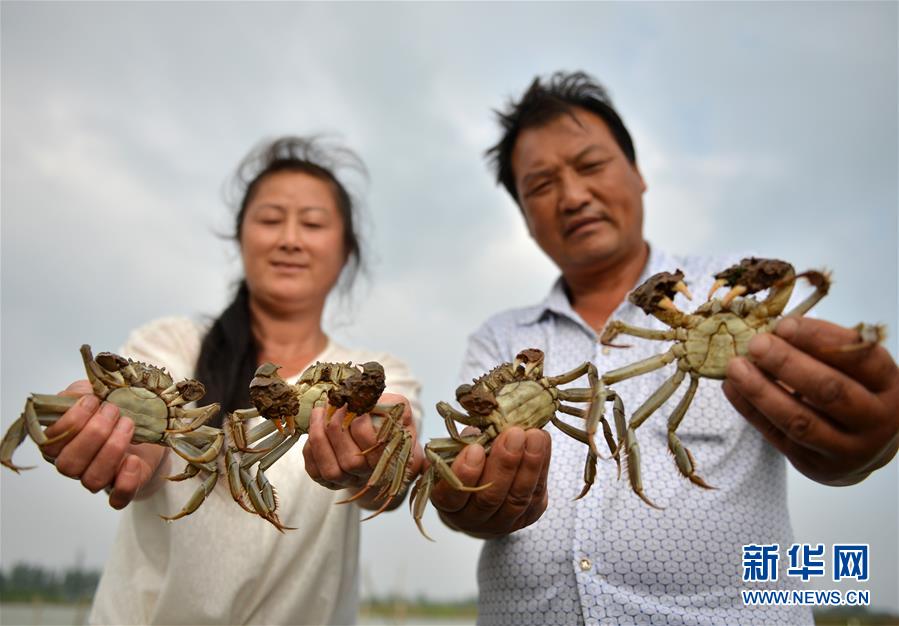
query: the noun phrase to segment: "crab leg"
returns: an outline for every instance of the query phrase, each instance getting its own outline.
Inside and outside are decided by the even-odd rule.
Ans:
[[[272,451],[267,453],[260,459],[258,469],[263,470],[268,469],[299,441],[299,436],[294,436],[288,438],[276,445]],[[241,462],[241,467],[247,467],[251,466],[255,460],[255,454],[243,458]]]
[[[492,482],[487,484],[475,487],[467,487],[454,473],[450,465],[440,456],[425,446],[425,454],[439,476],[445,480],[456,490],[466,492],[476,492],[484,490],[492,486]]]
[[[187,419],[192,421],[187,425],[181,424],[181,428],[170,428],[165,431],[170,434],[177,434],[186,433],[195,430],[206,423],[210,419],[219,411],[219,404],[212,404],[207,406],[193,409],[181,409],[179,406],[173,409],[174,416],[179,420]]]
[[[667,365],[683,355],[685,351],[680,345],[675,345],[666,352],[605,373],[601,378],[602,382],[607,385],[611,384],[661,368]]]
[[[24,467],[15,465],[12,461],[12,456],[17,448],[26,437],[28,435],[26,427],[24,414],[16,420],[8,430],[0,443],[0,463],[18,473],[21,470],[33,469],[35,466]]]
[[[36,404],[40,407],[40,411],[42,415],[49,412],[62,414],[77,402],[79,398],[73,397],[39,395],[40,399],[49,401],[36,402],[37,393],[26,401],[23,414],[27,431],[32,440],[39,446],[55,443],[64,439],[72,432],[68,430],[52,438],[46,437],[40,424],[40,418],[38,414]]]
[[[815,287],[815,291],[786,314],[788,316],[800,316],[806,313],[827,295],[831,282],[828,273],[824,273],[812,270],[804,272],[794,278],[804,277]]]
[[[398,434],[402,435],[403,426],[401,422],[402,414],[404,410],[404,404],[400,403],[395,405],[389,405],[386,410],[381,409],[376,413],[374,409],[369,413],[373,416],[382,417],[383,420],[378,430],[375,444],[369,448],[362,450],[359,454],[365,455],[382,445],[386,442],[391,440]]]
[[[470,416],[467,414],[459,412],[447,403],[442,401],[437,403],[436,407],[439,414],[444,417],[445,420],[454,420],[466,425],[482,428],[484,427],[484,422],[476,416]]]
[[[628,424],[623,444],[625,448],[629,479],[632,487],[636,494],[648,504],[656,508],[661,508],[650,501],[643,491],[640,469],[640,455],[635,433],[636,429],[676,391],[686,374],[684,370],[677,369],[676,373],[663,383],[633,414]]]
[[[387,493],[389,496],[383,507],[375,515],[383,511],[392,499],[400,490],[405,471],[405,467],[412,450],[412,439],[407,432],[398,431],[393,437],[385,448],[365,487],[349,498],[339,501],[338,504],[342,504],[352,502],[360,498],[373,486],[379,483],[393,460],[401,460],[400,468],[391,477]]]
[[[598,457],[600,456],[595,443],[595,435],[599,422],[603,420],[603,415],[605,399],[605,389],[600,380],[595,366],[591,363],[586,363],[570,373],[578,372],[587,374],[590,387],[586,389],[576,389],[558,390],[559,398],[563,400],[581,402],[589,402],[586,418],[586,431],[588,438],[586,442],[593,454]],[[547,381],[551,384],[556,385],[569,381],[557,380],[564,377],[548,377]]]
[[[190,463],[204,463],[213,461],[218,455],[221,450],[224,438],[223,434],[219,434],[205,449],[199,449],[187,441],[183,438],[169,438],[168,442],[171,448],[181,457]]]
[[[175,482],[182,481],[193,477],[197,475],[201,468],[197,465],[188,463],[183,472],[179,474],[168,476],[166,478],[167,480]]]
[[[607,324],[600,338],[600,343],[607,346],[625,348],[631,346],[620,344],[614,344],[613,341],[618,335],[623,334],[647,339],[665,341],[671,341],[678,338],[678,333],[676,329],[664,330],[659,330],[645,329],[627,324],[618,320],[613,320]]]
[[[447,430],[453,440],[457,441],[461,441],[462,437],[459,432],[456,425],[455,420],[456,415],[461,415],[464,417],[468,417],[456,410],[448,404],[444,402],[439,402],[436,408],[438,412],[444,419]]]
[[[206,498],[214,489],[218,476],[213,471],[195,491],[192,496],[180,511],[176,514],[172,516],[166,516],[160,515],[161,518],[167,521],[173,521],[189,515],[198,509],[200,505],[204,502]]]
[[[225,453],[227,474],[229,489],[234,500],[245,510],[256,515],[257,512],[248,505],[244,500],[243,495],[245,491],[241,478],[241,471],[239,461],[231,448],[227,448]]]
[[[566,373],[555,376],[546,377],[547,382],[554,387],[573,381],[588,373],[592,364],[585,362],[580,366]]]
[[[594,482],[596,471],[596,463],[599,456],[588,446],[588,452],[584,472],[584,486],[582,490],[575,500],[581,499],[588,493]],[[587,433],[568,424],[557,417],[553,416],[550,421],[560,430],[567,435],[585,444],[589,444],[589,438]]]
[[[600,421],[603,427],[603,434],[612,455],[613,455],[618,446],[614,439],[609,423],[603,417]],[[585,420],[587,412],[585,410],[561,404],[558,409],[560,412],[575,416]],[[605,399],[620,401],[613,392]],[[601,455],[597,454],[598,458],[603,458]]]
[[[689,450],[683,446],[675,432],[692,401],[699,383],[699,376],[691,375],[690,383],[686,392],[671,415],[668,422],[668,446],[675,459],[678,468],[683,475],[695,484],[703,488],[714,489],[695,473],[695,461]]]
[[[425,532],[422,521],[429,497],[434,485],[436,472],[432,466],[420,477],[413,488],[412,499],[410,503],[413,513],[413,517],[416,525],[421,534],[431,542],[435,541]]]

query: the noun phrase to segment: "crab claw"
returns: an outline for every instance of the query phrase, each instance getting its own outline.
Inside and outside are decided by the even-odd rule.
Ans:
[[[747,287],[743,285],[737,285],[730,290],[725,296],[722,300],[722,305],[726,307],[737,297],[744,294],[748,291]]]
[[[351,423],[357,416],[357,414],[351,411],[347,411],[344,418],[342,422],[342,430],[346,430]]]
[[[328,404],[326,408],[326,420],[325,418],[326,423],[330,423],[331,420],[334,414],[339,408],[329,404]]]
[[[719,289],[727,284],[727,279],[717,279],[713,284],[709,292],[707,299],[709,301],[711,301],[715,294]]]
[[[664,297],[656,303],[656,306],[661,309],[673,312],[679,312],[676,306],[671,299],[667,297]]]
[[[691,293],[687,287],[686,282],[680,281],[674,285],[674,289],[678,292],[682,293],[687,299],[692,301],[693,297]]]

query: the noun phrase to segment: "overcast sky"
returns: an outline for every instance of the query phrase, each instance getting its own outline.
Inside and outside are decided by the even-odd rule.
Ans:
[[[498,137],[491,110],[520,94],[536,73],[582,68],[605,82],[633,135],[646,182],[646,235],[653,245],[680,253],[750,252],[790,260],[798,268],[833,269],[834,287],[816,314],[847,326],[863,320],[888,324],[890,351],[897,354],[897,5],[893,3],[496,3],[458,4],[32,3],[2,2],[2,428],[15,420],[29,392],[55,392],[83,375],[77,348],[86,341],[99,350],[117,350],[131,329],[158,316],[218,314],[240,269],[233,244],[215,236],[232,225],[221,188],[238,161],[258,140],[280,134],[330,133],[358,151],[370,169],[370,182],[355,185],[365,201],[371,279],[357,288],[350,306],[331,306],[327,330],[345,344],[389,351],[406,360],[424,384],[423,405],[451,399],[467,335],[492,313],[541,299],[557,273],[529,238],[513,202],[494,184],[481,155]],[[18,476],[2,471],[2,567],[22,559],[55,567],[73,564],[103,565],[118,519],[98,497],[44,465],[31,442],[23,443],[16,459],[41,468]],[[790,510],[799,542],[866,542],[872,545],[872,604],[899,612],[897,461],[858,486],[833,490],[790,474]],[[437,544],[424,541],[403,508],[363,525],[363,593],[403,592],[456,599],[474,594],[478,542],[444,530],[430,511],[425,521]],[[439,437],[443,423],[428,410],[423,435]]]

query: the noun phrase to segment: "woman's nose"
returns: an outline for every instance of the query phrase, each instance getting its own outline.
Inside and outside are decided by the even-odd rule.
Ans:
[[[290,219],[286,219],[281,230],[279,244],[280,248],[288,250],[298,250],[302,248],[302,240],[301,229],[295,220]]]

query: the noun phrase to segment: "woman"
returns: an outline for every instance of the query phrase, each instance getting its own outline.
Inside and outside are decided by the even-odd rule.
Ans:
[[[197,486],[194,480],[175,483],[164,480],[183,466],[164,446],[129,444],[134,425],[111,404],[100,407],[83,380],[68,389],[86,396],[46,433],[51,437],[71,427],[74,434],[61,443],[42,448],[61,473],[80,480],[91,492],[106,488],[111,506],[126,510],[94,601],[90,622],[101,624],[300,624],[342,624],[356,621],[359,512],[353,505],[335,506],[335,502],[362,489],[377,461],[377,454],[359,455],[375,443],[375,431],[368,415],[357,418],[345,432],[340,428],[341,412],[325,425],[324,410],[314,411],[306,446],[295,446],[265,473],[279,494],[279,517],[294,529],[281,534],[262,518],[247,513],[234,502],[224,479],[194,514],[167,525],[158,516],[176,513]],[[248,384],[258,364],[268,361],[281,365],[280,374],[291,382],[314,361],[379,361],[385,368],[388,390],[381,402],[405,402],[407,423],[418,413],[418,385],[404,364],[388,354],[350,350],[332,342],[322,330],[321,319],[326,298],[344,272],[351,279],[360,262],[360,249],[350,196],[332,171],[340,164],[362,165],[348,150],[326,152],[313,141],[287,137],[256,149],[243,161],[236,175],[244,193],[237,212],[235,238],[239,243],[245,275],[234,300],[210,328],[186,318],[163,318],[132,332],[122,354],[167,368],[175,380],[195,376],[208,387],[202,403],[219,401],[225,411],[249,407]],[[370,491],[356,502],[369,510],[382,504],[371,499]],[[417,472],[421,465],[421,448],[417,445],[412,469]]]

